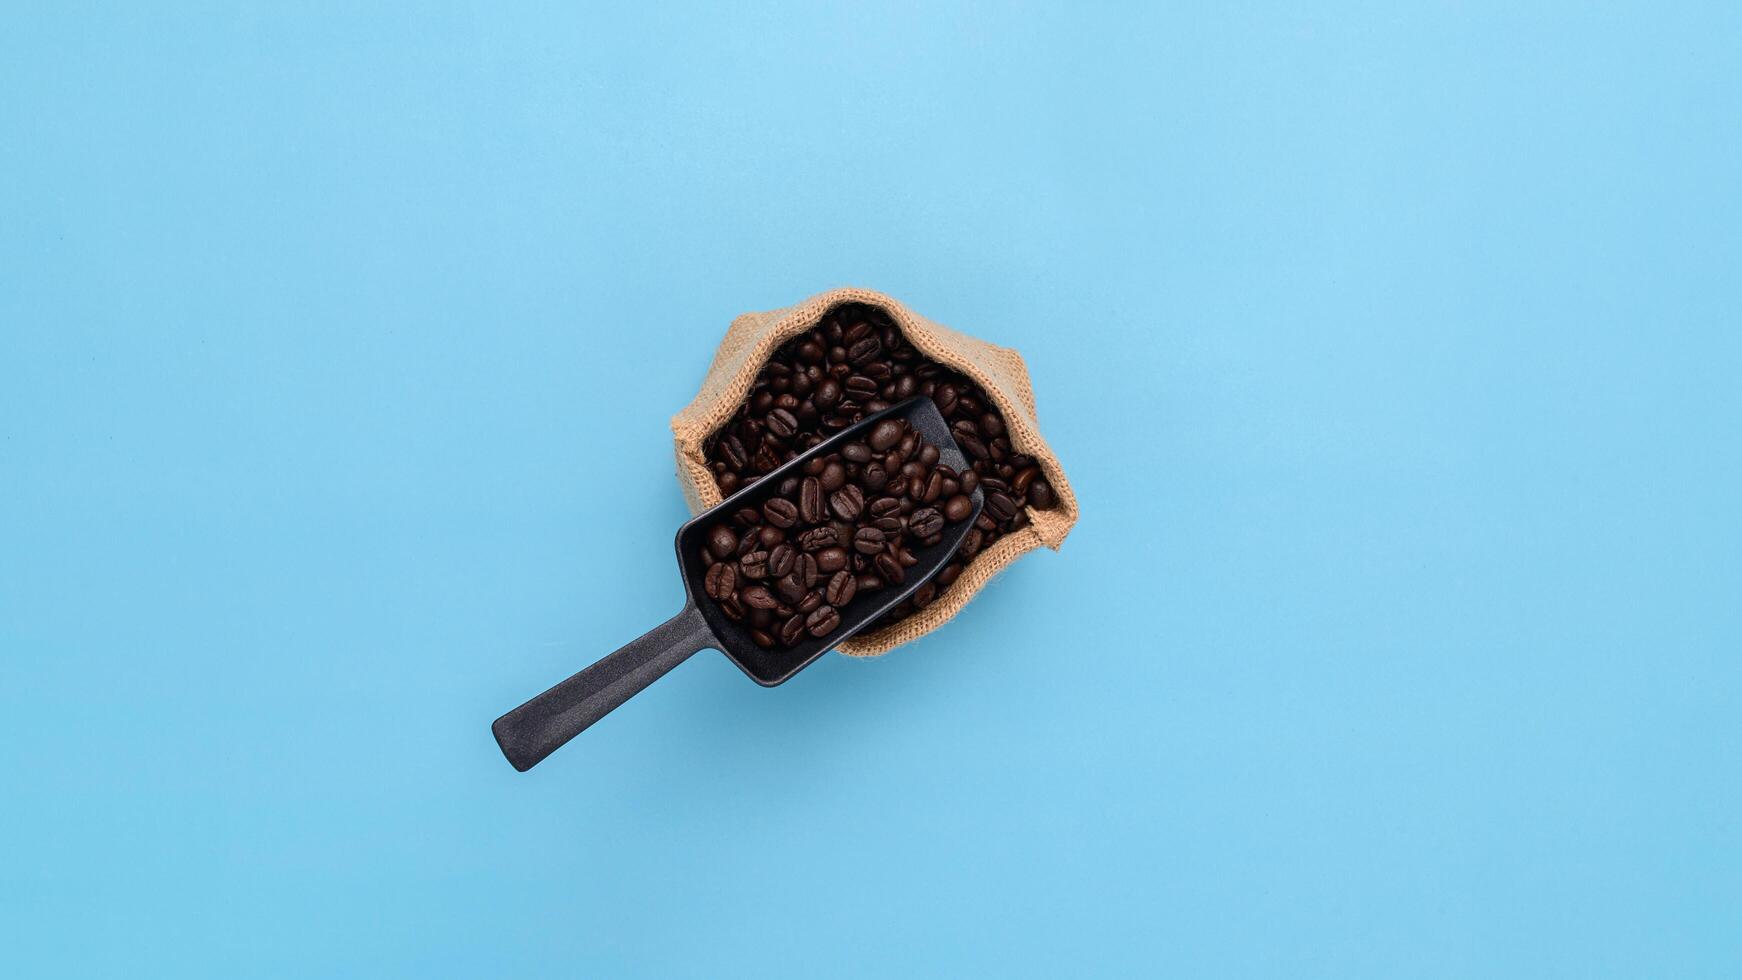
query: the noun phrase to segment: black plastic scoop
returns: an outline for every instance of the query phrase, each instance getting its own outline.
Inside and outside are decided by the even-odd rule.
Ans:
[[[911,551],[918,563],[906,569],[903,585],[864,593],[839,610],[840,624],[822,638],[809,637],[787,649],[762,649],[751,639],[748,628],[728,618],[704,592],[705,567],[699,556],[708,531],[746,505],[758,505],[774,495],[783,478],[796,473],[813,457],[838,451],[845,443],[864,439],[872,427],[886,418],[904,419],[923,441],[939,449],[939,463],[961,472],[969,465],[932,400],[922,395],[873,414],[815,446],[683,525],[676,535],[676,549],[686,591],[686,606],[672,619],[497,719],[491,728],[507,760],[520,772],[528,769],[700,649],[719,648],[752,679],[765,686],[778,685],[898,604],[941,570],[973,525],[983,507],[983,492],[977,487],[971,495],[972,512],[964,519],[946,524],[937,543]]]

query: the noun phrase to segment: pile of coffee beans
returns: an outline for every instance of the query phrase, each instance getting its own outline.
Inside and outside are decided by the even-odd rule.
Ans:
[[[756,378],[744,404],[704,447],[720,490],[727,496],[861,418],[917,394],[929,395],[952,427],[952,435],[971,462],[971,469],[957,476],[963,495],[979,486],[985,489],[985,507],[954,558],[931,582],[880,620],[878,626],[898,621],[928,603],[955,581],[968,561],[1002,535],[1028,524],[1027,507],[1046,510],[1056,505],[1053,492],[1033,457],[1013,451],[997,407],[974,382],[914,349],[883,310],[862,304],[845,304],[831,309],[816,327],[790,340],[775,352]]]
[[[807,461],[801,475],[787,475],[760,506],[743,506],[726,522],[709,529],[701,550],[706,593],[730,619],[746,624],[755,643],[763,647],[790,647],[810,637],[825,638],[841,624],[840,610],[857,597],[906,582],[907,569],[918,562],[912,550],[938,544],[947,526],[966,520],[972,512],[971,485],[962,487],[973,472],[959,473],[940,461],[937,447],[925,443],[904,420],[887,419],[874,424],[864,441],[847,442],[839,451]],[[936,595],[936,580],[922,585],[911,599],[923,606]]]

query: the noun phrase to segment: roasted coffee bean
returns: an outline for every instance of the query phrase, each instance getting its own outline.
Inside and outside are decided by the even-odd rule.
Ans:
[[[936,595],[937,587],[930,581],[917,588],[908,601],[917,609],[923,608],[931,602]]]
[[[859,374],[848,376],[845,382],[844,387],[846,397],[861,401],[866,401],[876,398],[878,391],[877,382],[872,378]]]
[[[741,440],[735,434],[727,434],[719,443],[720,452],[728,466],[734,470],[741,471],[749,464],[750,456]]]
[[[966,519],[972,512],[972,500],[968,495],[959,493],[951,497],[944,503],[943,512],[944,517],[952,523]]]
[[[810,613],[806,620],[806,628],[810,635],[817,638],[825,637],[839,626],[840,621],[839,616],[834,607],[830,605],[822,605]]]
[[[944,566],[934,579],[940,590],[949,586],[958,578],[963,568],[961,564],[952,562]]]
[[[735,593],[738,581],[737,570],[731,562],[721,562],[709,568],[705,580],[705,590],[712,600],[722,601]]]
[[[777,578],[788,574],[792,569],[798,554],[797,550],[790,545],[783,543],[769,551],[768,570],[769,575]]]
[[[776,408],[768,414],[765,423],[769,432],[777,437],[784,439],[792,437],[798,430],[798,420],[788,408]]]
[[[772,526],[764,526],[757,532],[757,540],[761,549],[770,549],[785,541],[785,534],[780,528]]]
[[[868,462],[872,457],[871,449],[862,442],[848,442],[841,448],[841,455],[846,461],[862,464]]]
[[[759,550],[743,555],[739,560],[739,567],[742,575],[751,579],[763,579],[767,574],[768,552]]]
[[[786,646],[792,646],[799,642],[805,632],[805,615],[796,613],[784,621],[780,628],[778,636],[782,644]]]
[[[750,634],[752,639],[759,647],[766,648],[772,648],[775,644],[775,638],[761,629],[751,629]]]
[[[861,476],[861,480],[866,490],[874,492],[884,490],[888,483],[887,472],[880,463],[870,463],[864,469]]]
[[[848,565],[849,556],[847,551],[840,547],[829,547],[816,552],[816,559],[820,572],[833,572],[844,568]]]
[[[942,474],[934,470],[924,479],[921,492],[915,496],[926,503],[934,503],[944,494],[944,478]]]
[[[984,442],[974,435],[957,433],[955,437],[957,443],[966,454],[978,460],[990,459],[990,451]]]
[[[936,509],[928,507],[914,511],[908,521],[908,532],[919,537],[926,537],[940,533],[944,526],[944,516]]]
[[[779,598],[789,604],[797,602],[802,599],[807,589],[802,579],[796,574],[789,574],[777,580],[774,589]]]
[[[734,595],[721,600],[719,604],[722,611],[728,618],[734,621],[742,621],[744,617],[744,608],[738,597]]]
[[[872,501],[868,507],[868,512],[872,518],[879,518],[897,515],[901,513],[901,501],[895,497],[885,496]]]
[[[856,531],[853,542],[854,548],[861,553],[873,556],[884,549],[886,538],[884,532],[875,527],[863,527]]]
[[[800,547],[806,551],[816,551],[833,546],[839,543],[838,535],[834,528],[829,526],[822,526],[809,529],[800,535],[798,541]]]
[[[1030,466],[1022,469],[1011,479],[1010,487],[1019,498],[1025,496],[1028,488],[1032,484],[1033,480],[1039,476],[1040,470],[1038,466]]]
[[[827,412],[839,403],[843,393],[840,385],[834,378],[826,378],[818,383],[813,393],[813,401],[818,409]]]
[[[1001,491],[995,491],[987,495],[985,509],[995,520],[1002,522],[1008,521],[1016,515],[1018,507],[1014,500]]]
[[[1054,493],[1049,483],[1044,480],[1037,479],[1029,486],[1027,495],[1029,504],[1038,509],[1044,510],[1052,508],[1056,503]]]
[[[825,466],[820,475],[820,483],[823,493],[831,493],[845,484],[847,480],[846,468],[839,462],[830,460]]]
[[[881,351],[881,342],[875,337],[865,337],[852,344],[848,349],[848,361],[856,365],[862,365],[876,357]]]
[[[843,570],[837,572],[830,578],[826,588],[825,597],[828,603],[838,608],[843,607],[853,599],[857,593],[858,586],[855,576],[850,572]]]
[[[864,495],[857,486],[850,484],[830,495],[829,502],[831,510],[843,520],[852,521],[858,517],[863,507]]]
[[[771,609],[779,605],[779,600],[764,587],[760,585],[753,585],[744,589],[740,594],[740,598],[746,606],[756,609]]]
[[[819,607],[824,601],[824,597],[821,591],[813,589],[806,594],[796,606],[796,612],[801,613],[808,613]]]
[[[822,483],[815,477],[806,477],[801,484],[799,507],[799,515],[806,524],[815,524],[824,520],[826,516],[823,500]]]
[[[800,554],[796,560],[793,572],[804,584],[808,588],[813,588],[817,585],[821,572],[815,557],[809,554]]]
[[[772,525],[779,528],[790,528],[798,522],[799,516],[798,507],[790,501],[780,497],[775,497],[766,502],[763,506],[763,513],[766,520]]]
[[[885,451],[896,445],[900,440],[903,434],[903,426],[899,421],[892,419],[885,419],[873,428],[867,439],[871,448],[876,451]]]
[[[890,516],[877,518],[869,525],[884,533],[886,537],[890,537],[901,534],[906,528],[906,519],[898,513]]]
[[[901,562],[894,556],[885,551],[876,557],[875,566],[877,573],[884,581],[894,585],[901,585],[905,578],[905,571]]]
[[[723,525],[718,525],[711,531],[708,541],[708,548],[717,559],[724,559],[733,555],[736,551],[738,544],[738,537],[731,529]]]

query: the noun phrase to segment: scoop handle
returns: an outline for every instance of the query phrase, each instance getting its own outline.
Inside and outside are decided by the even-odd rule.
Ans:
[[[673,618],[507,713],[492,723],[492,731],[508,762],[523,773],[696,652],[719,644],[693,601]]]

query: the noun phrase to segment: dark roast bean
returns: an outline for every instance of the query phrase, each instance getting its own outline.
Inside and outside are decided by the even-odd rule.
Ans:
[[[800,492],[799,511],[801,519],[808,524],[818,523],[825,519],[822,485],[816,477],[806,477],[802,483]]]
[[[847,477],[845,468],[840,462],[830,461],[825,466],[820,476],[821,489],[825,493],[830,493],[838,489],[846,483]]]
[[[834,528],[829,526],[822,526],[807,530],[801,534],[798,540],[799,546],[807,551],[816,551],[833,546],[839,543],[838,535]]]
[[[874,518],[879,518],[897,515],[901,512],[901,501],[894,497],[884,496],[872,501],[868,508],[868,513]]]
[[[830,508],[842,519],[848,521],[856,519],[859,515],[863,506],[864,499],[863,494],[857,486],[849,484],[829,496]]]
[[[816,558],[809,554],[802,554],[797,559],[793,572],[803,583],[807,589],[816,586],[820,576],[820,570]]]
[[[766,424],[769,432],[782,439],[789,438],[798,431],[798,421],[791,411],[785,408],[777,408],[770,412],[766,419]]]
[[[717,559],[724,559],[733,555],[736,551],[738,544],[738,537],[731,529],[723,525],[717,525],[709,535],[708,544],[709,549]]]
[[[919,537],[926,537],[939,533],[944,526],[944,516],[934,508],[927,507],[914,511],[908,521],[908,532]]]
[[[744,589],[740,594],[740,598],[746,606],[756,609],[771,609],[779,605],[779,601],[764,587],[760,585],[753,585]]]
[[[890,449],[900,440],[903,434],[903,427],[901,422],[893,419],[885,419],[873,428],[867,440],[871,448],[876,451],[882,451]]]
[[[716,601],[722,601],[735,593],[738,581],[737,570],[731,562],[720,562],[709,569],[705,579],[705,588],[708,595]]]
[[[1014,500],[1001,491],[994,491],[987,496],[985,507],[986,511],[996,520],[1002,522],[1008,521],[1016,515],[1018,507]]]
[[[774,548],[769,552],[768,569],[769,575],[777,578],[788,574],[792,569],[798,554],[796,549],[789,545],[784,543]]]
[[[1031,506],[1043,510],[1052,508],[1056,502],[1053,490],[1048,482],[1037,479],[1028,487],[1028,501]]]
[[[805,618],[803,614],[796,613],[784,621],[779,630],[779,639],[784,646],[792,646],[799,642],[805,632]]]
[[[878,386],[875,380],[864,375],[856,374],[848,377],[844,383],[845,395],[849,398],[865,401],[875,398],[878,393]]]
[[[886,539],[884,532],[875,527],[865,527],[859,529],[855,534],[853,542],[854,548],[861,553],[871,555],[878,553],[884,548]]]
[[[762,629],[751,629],[750,634],[752,639],[759,647],[766,648],[772,648],[775,644],[775,639]]]
[[[788,603],[796,603],[802,599],[807,589],[800,577],[795,574],[790,574],[776,581],[775,591],[781,599]]]
[[[863,464],[872,458],[872,454],[868,446],[860,442],[848,442],[841,448],[841,457],[850,462]]]
[[[951,497],[944,503],[943,512],[944,517],[952,523],[966,519],[972,511],[972,500],[967,494],[958,494]]]
[[[806,628],[810,635],[817,638],[825,637],[839,626],[840,620],[838,614],[833,606],[824,604],[810,613],[806,621]]]
[[[761,579],[766,577],[769,553],[765,551],[754,551],[742,556],[739,560],[740,571],[743,576],[752,579]]]
[[[829,580],[826,590],[825,597],[829,604],[838,607],[843,607],[855,597],[858,586],[855,576],[850,572],[843,570],[835,573]]]
[[[778,528],[789,528],[795,525],[799,518],[799,510],[791,501],[777,497],[766,502],[763,506],[763,514],[768,522]]]
[[[763,549],[770,549],[785,541],[785,534],[780,528],[772,526],[764,526],[758,530],[757,539],[759,546]]]
[[[878,575],[885,581],[894,585],[901,585],[905,578],[905,571],[900,561],[888,552],[884,552],[876,557],[875,566]]]
[[[849,559],[848,552],[842,547],[829,547],[816,552],[816,558],[817,564],[820,572],[831,572],[846,568]]]

